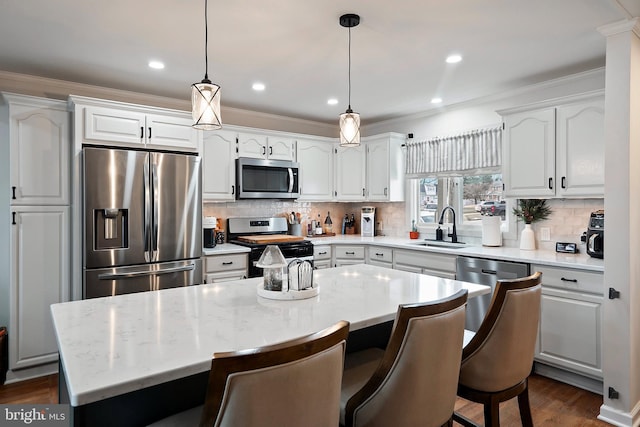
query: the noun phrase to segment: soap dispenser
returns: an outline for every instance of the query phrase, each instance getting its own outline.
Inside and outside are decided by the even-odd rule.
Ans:
[[[443,241],[443,231],[439,225],[438,228],[436,230],[436,241]]]

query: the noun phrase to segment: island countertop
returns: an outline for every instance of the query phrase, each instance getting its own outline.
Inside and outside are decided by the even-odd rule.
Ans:
[[[213,352],[254,348],[295,338],[321,330],[340,320],[348,320],[352,331],[394,319],[399,304],[439,300],[453,294],[462,288],[467,288],[471,297],[491,292],[486,286],[361,264],[315,271],[314,279],[319,286],[319,295],[308,299],[291,301],[268,300],[257,296],[257,286],[262,285],[262,278],[178,288],[54,304],[51,308],[61,361],[72,406],[79,406],[209,370]]]

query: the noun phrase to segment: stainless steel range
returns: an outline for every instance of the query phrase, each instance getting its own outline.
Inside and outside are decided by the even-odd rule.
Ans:
[[[287,220],[283,217],[257,217],[241,218],[228,218],[227,225],[228,241],[232,243],[251,248],[249,255],[249,277],[262,277],[262,269],[255,266],[267,245],[277,245],[288,263],[296,259],[307,261],[313,264],[313,244],[309,241],[300,236],[287,235]]]

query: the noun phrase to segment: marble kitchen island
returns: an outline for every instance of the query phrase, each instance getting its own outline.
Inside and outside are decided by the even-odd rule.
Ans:
[[[72,406],[73,425],[141,425],[203,402],[212,353],[254,348],[295,338],[321,330],[340,320],[350,321],[350,341],[363,341],[364,331],[373,330],[380,325],[389,325],[394,318],[399,304],[441,300],[463,288],[468,289],[470,298],[491,291],[485,286],[362,264],[315,271],[314,278],[320,289],[319,295],[309,299],[290,301],[269,300],[257,296],[256,287],[262,283],[262,278],[178,288],[55,304],[51,308],[60,357],[60,403],[68,403]]]

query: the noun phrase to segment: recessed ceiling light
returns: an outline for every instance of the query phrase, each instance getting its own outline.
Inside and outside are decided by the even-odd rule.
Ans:
[[[435,97],[431,99],[431,103],[434,104],[438,104],[443,102],[442,98],[436,97]]]
[[[150,68],[157,69],[164,69],[165,67],[164,63],[163,63],[159,61],[151,60],[153,61],[149,61],[148,65]]]
[[[264,91],[265,89],[265,85],[262,83],[257,82],[252,85],[252,89],[256,91]]]
[[[328,98],[327,104],[330,105],[336,105],[338,104],[338,100],[335,98],[330,98],[329,100]]]
[[[460,62],[462,59],[461,55],[455,54],[451,54],[453,55],[449,55],[446,59],[446,62],[451,64]]]

